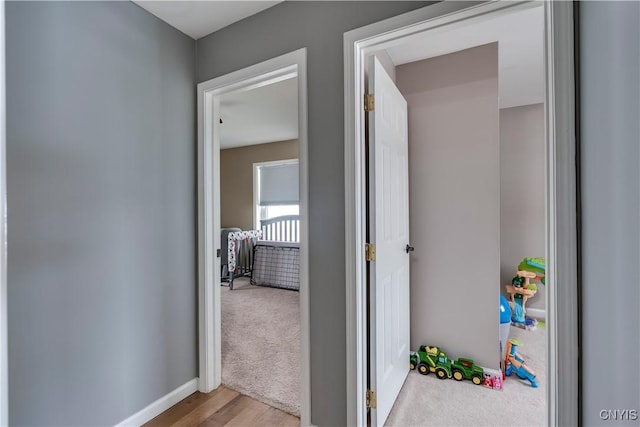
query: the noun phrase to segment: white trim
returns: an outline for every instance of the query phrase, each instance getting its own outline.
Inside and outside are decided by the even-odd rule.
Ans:
[[[8,353],[7,304],[7,245],[6,196],[6,108],[5,37],[5,2],[2,1],[0,7],[0,426],[8,425],[9,421],[8,412]]]
[[[198,379],[194,378],[166,395],[158,399],[140,411],[120,423],[115,427],[138,427],[151,420],[184,399],[197,391],[198,385]]]
[[[260,215],[258,212],[258,200],[260,191],[259,187],[260,181],[259,183],[258,170],[258,164],[254,163],[252,168],[253,174],[253,206],[252,210],[253,214],[253,226],[256,231],[260,229],[259,223],[259,219]]]
[[[578,287],[577,282],[577,216],[576,150],[575,113],[574,28],[573,15],[574,11],[573,2],[545,2],[545,41],[547,90],[545,106],[547,130],[546,190],[547,202],[547,246],[546,251],[547,263],[546,280],[549,285],[546,294],[548,354],[547,373],[548,426],[578,425],[579,387]]]
[[[221,347],[219,309],[217,318],[212,304],[206,301],[219,300],[220,296],[218,271],[221,265],[215,256],[217,246],[214,237],[215,226],[214,221],[219,215],[219,207],[214,214],[214,193],[219,194],[219,187],[216,192],[213,177],[213,170],[220,170],[216,167],[214,156],[219,160],[219,143],[216,151],[212,139],[212,126],[215,127],[215,121],[204,119],[212,116],[214,98],[202,90],[198,84],[198,155],[197,159],[198,169],[198,296],[199,346],[199,380],[198,389],[202,392],[211,391],[219,385],[221,380],[221,366],[217,365],[214,350]]]
[[[298,163],[298,159],[296,158],[292,158],[290,159],[286,159],[270,161],[261,162],[257,162],[253,163],[254,168],[263,166],[280,165]]]
[[[219,108],[219,96],[225,93],[259,87],[298,75],[298,106],[300,186],[300,293],[301,337],[301,426],[310,425],[311,404],[310,393],[310,338],[308,272],[308,171],[307,114],[307,88],[306,47],[295,51],[199,84],[197,88],[198,100],[198,195],[199,289],[199,390],[207,393],[221,384],[220,295],[219,258],[214,257],[219,244],[220,222],[219,159],[220,153],[216,113]]]
[[[576,201],[573,42],[573,4],[569,2],[544,2],[545,14],[547,69],[547,98],[546,102],[547,140],[547,281],[550,291],[546,293],[548,321],[548,386],[547,390],[549,425],[577,425],[578,391],[578,377],[577,366],[578,354]],[[511,2],[490,1],[485,3],[443,2],[345,33],[344,37],[345,91],[345,231],[346,271],[347,425],[366,426],[365,398],[367,363],[366,357],[365,290],[366,264],[363,259],[365,230],[364,129],[364,114],[362,110],[362,101],[365,91],[364,70],[366,54],[401,44],[407,37],[450,25],[464,25],[468,22],[519,8],[537,7],[540,3],[527,1]],[[557,380],[562,366],[562,381]]]

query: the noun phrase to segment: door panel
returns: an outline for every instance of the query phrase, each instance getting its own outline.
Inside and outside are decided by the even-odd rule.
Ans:
[[[409,370],[409,255],[404,251],[409,239],[407,103],[377,59],[372,58],[369,71],[369,86],[375,97],[375,108],[369,115],[369,172],[370,210],[369,227],[371,243],[376,244],[376,260],[370,263],[370,300],[371,314],[370,343],[371,389],[376,392],[377,407],[371,410],[371,425],[383,425],[400,391]]]

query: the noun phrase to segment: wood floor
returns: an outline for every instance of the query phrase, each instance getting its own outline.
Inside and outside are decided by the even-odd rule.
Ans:
[[[144,425],[146,427],[194,427],[198,426],[205,427],[220,427],[224,426],[235,427],[289,427],[300,426],[300,420],[296,417],[225,387],[221,386],[208,394],[197,392],[188,397]]]

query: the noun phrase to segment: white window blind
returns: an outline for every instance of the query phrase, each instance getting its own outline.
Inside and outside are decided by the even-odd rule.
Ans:
[[[259,204],[263,206],[276,205],[293,205],[299,203],[299,185],[298,181],[299,177],[298,166],[298,162],[290,163],[270,165],[264,165],[259,168],[260,178]]]

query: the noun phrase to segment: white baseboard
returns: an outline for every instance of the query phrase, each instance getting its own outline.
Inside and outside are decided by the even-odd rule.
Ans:
[[[115,426],[118,427],[138,427],[154,418],[160,414],[173,406],[185,398],[197,391],[198,387],[198,379],[194,378],[166,395],[160,398],[130,417]]]
[[[527,307],[526,310],[527,317],[529,317],[541,320],[546,320],[546,311],[545,309],[541,309],[531,308]]]

